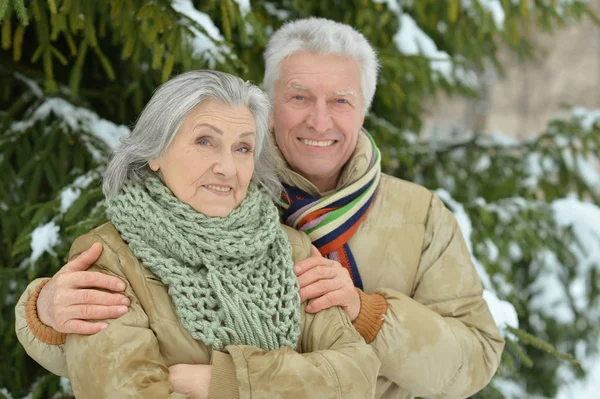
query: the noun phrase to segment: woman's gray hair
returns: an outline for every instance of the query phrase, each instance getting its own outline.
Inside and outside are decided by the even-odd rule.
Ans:
[[[275,32],[270,38],[264,55],[265,59],[265,72],[263,85],[272,101],[274,101],[275,84],[279,78],[283,59],[303,51],[326,55],[338,55],[351,58],[358,62],[361,74],[361,84],[363,95],[363,112],[365,116],[371,105],[376,88],[379,65],[376,53],[365,37],[359,32],[348,25],[322,18],[314,18],[302,19],[287,23]]]
[[[121,139],[121,143],[107,167],[103,183],[103,192],[108,199],[118,194],[124,183],[128,181],[139,181],[153,172],[148,165],[149,161],[156,158],[168,148],[188,113],[192,108],[208,99],[215,99],[226,105],[234,107],[241,106],[247,107],[253,116],[256,127],[255,168],[252,180],[260,186],[274,199],[278,199],[281,191],[281,185],[277,177],[273,143],[268,128],[270,109],[269,98],[258,87],[237,77],[223,72],[204,70],[198,70],[181,74],[166,82],[157,89],[139,117],[135,127],[130,134]]]

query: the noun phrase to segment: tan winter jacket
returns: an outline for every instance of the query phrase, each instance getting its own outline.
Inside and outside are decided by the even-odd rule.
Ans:
[[[214,351],[195,339],[181,325],[165,286],[137,260],[112,224],[107,223],[78,238],[71,248],[70,258],[75,257],[98,241],[105,247],[101,257],[91,269],[119,277],[128,283],[126,294],[131,300],[130,311],[117,320],[108,320],[110,327],[97,334],[90,336],[68,335],[64,345],[49,345],[39,340],[30,330],[26,319],[27,303],[32,293],[43,280],[35,280],[22,296],[16,308],[16,329],[18,338],[32,358],[53,373],[70,378],[75,395],[79,398],[187,398],[175,392],[168,380],[168,367],[174,364],[213,364],[209,398],[373,398],[380,363],[373,350],[358,334],[343,311],[336,307],[315,315],[303,314],[300,341],[296,352],[288,348],[267,352],[255,347],[236,345],[226,346],[225,353]],[[295,263],[310,255],[310,242],[305,235],[285,226],[292,247]]]
[[[425,398],[462,398],[470,396],[488,384],[498,368],[504,344],[486,303],[482,297],[481,283],[455,218],[438,197],[423,187],[383,174],[373,203],[368,211],[367,216],[349,242],[361,276],[366,295],[361,295],[361,312],[354,323],[365,338],[375,349],[382,363],[377,383],[376,398],[392,399]],[[370,146],[367,137],[360,133],[357,148],[342,172],[336,188],[345,187],[364,175],[369,163]],[[313,195],[318,195],[317,187],[286,167],[283,174],[283,182],[296,186]],[[381,318],[374,309],[382,309],[382,300],[385,317],[378,331],[369,331],[364,326],[373,326]]]
[[[366,295],[361,293],[361,312],[353,324],[375,350],[381,362],[375,397],[379,399],[442,398],[465,398],[480,390],[490,381],[498,367],[504,343],[482,296],[481,284],[455,219],[438,198],[425,188],[384,174],[382,178],[374,201],[365,219],[348,244],[357,262]],[[370,149],[367,138],[360,134],[358,144],[352,157],[346,165],[338,182],[338,189],[347,186],[364,174],[368,166]],[[284,181],[314,195],[319,194],[315,186],[293,171],[286,168],[283,172]],[[52,351],[52,346],[46,346],[43,351]],[[21,324],[24,331],[28,331],[26,324]]]

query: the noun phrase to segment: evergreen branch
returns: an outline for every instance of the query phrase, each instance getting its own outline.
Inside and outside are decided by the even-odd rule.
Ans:
[[[568,355],[557,351],[555,347],[551,344],[542,340],[523,330],[507,326],[507,330],[509,331],[519,338],[524,344],[532,346],[542,350],[546,352],[556,356],[567,361],[577,368],[581,368],[581,364],[579,362]]]
[[[27,16],[27,11],[24,5],[24,0],[13,0],[13,5],[19,19],[22,25],[27,26],[29,23],[28,14]],[[10,0],[4,0],[6,3]]]
[[[10,0],[0,0],[0,21],[3,20],[5,15],[8,8],[8,5]]]

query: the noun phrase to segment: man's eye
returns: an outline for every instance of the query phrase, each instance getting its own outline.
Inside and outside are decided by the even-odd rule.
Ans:
[[[342,104],[346,104],[349,102],[345,99],[337,99],[336,102]]]
[[[299,100],[300,101],[304,99],[304,96],[300,95],[295,95],[294,98],[295,100]]]

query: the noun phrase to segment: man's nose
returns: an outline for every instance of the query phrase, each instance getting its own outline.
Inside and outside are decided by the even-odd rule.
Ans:
[[[217,174],[227,178],[235,176],[237,172],[237,170],[234,158],[230,151],[224,150],[226,151],[221,151],[213,166],[213,173]]]
[[[325,133],[333,127],[333,123],[331,117],[330,112],[325,101],[317,101],[313,106],[308,116],[307,121],[307,126],[312,129],[319,133]]]

